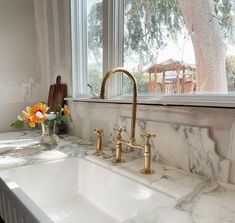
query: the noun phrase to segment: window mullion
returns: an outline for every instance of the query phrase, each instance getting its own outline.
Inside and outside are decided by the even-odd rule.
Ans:
[[[114,28],[115,36],[115,44],[114,48],[115,56],[115,65],[118,66],[123,66],[123,49],[124,45],[123,41],[124,29],[124,0],[114,0],[115,2],[115,14],[114,12],[115,20],[115,30]],[[120,75],[116,81],[116,94],[118,95],[122,94],[122,83],[123,75]]]
[[[71,34],[72,52],[72,70],[73,78],[72,76],[73,90],[73,97],[76,97],[78,93],[79,84],[80,82],[80,78],[78,75],[78,62],[77,64],[78,58],[78,46],[77,37],[78,31],[77,33],[78,25],[78,21],[77,16],[78,18],[77,1],[75,0],[71,0]]]
[[[81,92],[79,93],[85,94],[87,93],[88,73],[88,69],[87,50],[88,45],[87,40],[87,1],[78,1],[79,6],[80,10],[79,9],[80,14],[78,18],[79,20],[79,25],[80,29],[78,34],[79,36],[78,40],[79,44],[79,68],[80,68],[79,73],[80,73],[79,76],[81,76]]]
[[[72,65],[73,73],[73,96],[75,97],[79,94],[86,94],[87,89],[86,85],[87,85],[88,78],[87,57],[87,16],[86,1],[80,1],[72,0],[71,3],[72,9],[72,14],[71,19],[73,31],[72,29],[72,45],[73,53],[72,51],[73,57]]]
[[[104,73],[113,68],[119,66],[123,66],[123,61],[122,57],[123,47],[121,32],[120,31],[124,28],[119,27],[122,26],[120,23],[123,14],[121,8],[121,4],[124,0],[103,0],[103,11],[108,12],[103,14],[103,56],[104,54],[103,65]],[[108,91],[108,97],[113,96],[120,95],[122,91],[122,75],[115,75],[109,80]]]
[[[108,13],[103,13],[103,53],[103,72],[107,72],[108,70],[112,68],[112,50],[111,52],[112,46],[111,48],[112,42],[112,33],[109,29],[111,26],[112,28],[112,15],[111,13],[112,9],[112,5],[113,1],[111,0],[103,0],[103,12],[107,12]]]

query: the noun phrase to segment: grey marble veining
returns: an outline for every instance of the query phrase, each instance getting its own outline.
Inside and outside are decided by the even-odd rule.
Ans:
[[[59,144],[55,149],[49,150],[41,149],[37,143],[40,135],[40,131],[23,131],[25,132],[7,133],[0,134],[0,154],[1,148],[10,147],[11,149],[7,155],[0,155],[0,170],[10,168],[62,159],[78,156],[91,161],[106,168],[130,178],[168,195],[175,199],[175,202],[168,207],[159,207],[145,211],[139,210],[135,213],[133,218],[124,222],[127,223],[231,223],[235,222],[235,186],[233,185],[219,183],[213,180],[209,180],[183,170],[176,167],[170,166],[163,162],[154,162],[153,167],[157,173],[150,175],[144,175],[139,172],[143,165],[143,159],[138,151],[129,152],[128,149],[123,152],[123,156],[126,162],[121,164],[112,164],[113,149],[107,148],[103,148],[106,154],[104,158],[100,157],[94,156],[95,148],[93,143],[68,135],[61,136]],[[195,151],[192,156],[199,157],[198,152],[205,156],[204,152],[207,154],[208,159],[215,159],[215,163],[220,163],[221,161],[215,153],[213,141],[209,142],[207,136],[204,143],[203,138],[200,142],[209,145],[206,151]],[[187,134],[188,143],[195,143],[190,137],[195,134],[199,137],[205,136],[208,132],[203,130],[181,127],[176,130],[186,138]],[[141,122],[139,132],[145,131],[149,127],[147,122]],[[199,165],[197,172],[201,168],[209,164],[206,162]],[[177,126],[167,126],[172,128]],[[127,126],[129,123],[125,121]],[[192,153],[189,150],[188,154]]]
[[[156,134],[156,138],[150,139],[153,146],[152,156],[154,161],[159,161],[186,171],[200,175],[210,179],[216,179],[223,182],[228,182],[230,167],[230,160],[222,158],[217,152],[216,147],[216,143],[209,135],[209,128],[205,127],[184,126],[184,125],[164,123],[150,120],[137,120],[136,127],[136,138],[138,142],[143,143],[143,140],[140,135],[147,132],[152,134]],[[120,126],[125,128],[128,130],[123,133],[123,138],[130,138],[129,130],[131,121],[130,118],[121,117],[115,124],[115,126]],[[115,140],[110,138],[110,146],[114,146]]]
[[[234,208],[235,200],[235,188],[229,189],[222,185],[218,183],[209,183],[204,187],[200,191],[190,198],[183,200],[177,204],[176,209],[180,211],[186,212],[190,218],[190,222],[203,223],[216,223],[235,222],[234,213],[235,215],[235,206]]]
[[[61,159],[80,156],[85,155],[88,150],[94,149],[93,143],[80,139],[77,137],[66,135],[60,137],[59,145],[54,149],[49,150],[46,148],[41,146],[39,141],[41,133],[41,130],[34,130],[30,131],[23,131],[4,133],[0,133],[0,170],[5,169],[38,163],[46,162]]]

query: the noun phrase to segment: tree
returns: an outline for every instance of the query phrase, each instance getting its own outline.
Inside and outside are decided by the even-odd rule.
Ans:
[[[92,87],[93,93],[96,93],[94,94],[99,95],[101,85],[100,84],[102,81],[103,76],[102,72],[99,71],[101,70],[94,66],[91,66],[88,73],[93,74],[89,76],[89,83],[93,88]]]
[[[166,46],[170,39],[176,39],[177,33],[181,32],[183,25],[183,19],[179,6],[177,2],[173,0],[168,1],[152,0],[126,0],[124,8],[125,8],[124,15],[125,20],[124,23],[124,54],[129,57],[134,54],[138,54],[138,61],[141,61],[144,66],[150,63],[156,63],[159,49],[163,48]]]
[[[176,40],[178,34],[183,32],[185,25],[191,37],[195,53],[196,64],[197,90],[201,92],[213,91],[220,92],[227,92],[227,85],[225,67],[225,48],[224,41],[229,42],[234,44],[234,21],[235,5],[234,0],[145,0],[126,0],[125,3],[124,51],[124,55],[134,55],[138,57],[138,61],[142,61],[144,65],[150,63],[155,63],[158,55],[159,49],[163,48],[168,44],[169,40]],[[91,29],[101,30],[94,25]],[[97,20],[96,24],[101,24]],[[95,48],[98,44],[93,44]],[[92,41],[96,41],[94,38]]]
[[[136,71],[135,76],[137,82],[138,88],[138,93],[142,93],[144,94],[148,91],[146,83],[148,80],[148,76],[143,75],[143,73],[137,72]],[[123,79],[123,90],[124,94],[131,94],[132,92],[132,86],[130,82],[130,79],[126,76],[124,76]]]
[[[195,1],[193,0],[184,1],[186,0],[178,0],[185,22],[187,28],[191,37],[194,48],[196,64],[197,90],[201,92],[209,92],[213,91],[218,92],[227,92],[227,84],[225,66],[225,62],[226,52],[225,45],[223,39],[223,33],[225,37],[229,37],[228,33],[232,34],[231,33],[231,24],[232,20],[227,16],[232,9],[232,1],[225,0],[221,3],[217,1],[206,0],[208,1],[200,0]],[[220,26],[225,25],[222,30],[224,33],[221,32]],[[222,3],[226,3],[225,5],[221,5]]]
[[[95,3],[97,4],[92,5],[88,18],[88,53],[93,55],[96,59],[98,63],[101,63],[102,47],[102,29],[103,23],[102,16],[103,12],[102,7],[102,2]]]
[[[233,85],[235,81],[235,56],[229,56],[227,57],[226,58],[226,70],[227,78],[228,82],[232,83]]]

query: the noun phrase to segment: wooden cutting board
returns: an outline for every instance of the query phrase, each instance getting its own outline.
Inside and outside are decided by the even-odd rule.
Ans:
[[[56,106],[59,104],[62,106],[64,106],[65,103],[64,98],[68,97],[67,96],[67,85],[65,84],[61,84],[61,76],[57,76],[56,80],[56,84],[50,85],[48,100],[48,105],[50,108],[49,112],[54,111],[55,111]]]

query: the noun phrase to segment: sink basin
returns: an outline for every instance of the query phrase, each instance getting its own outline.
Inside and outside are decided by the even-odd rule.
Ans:
[[[9,219],[13,217],[13,209],[15,218],[19,215],[16,208],[21,208],[20,213],[26,213],[20,217],[31,223],[38,222],[48,223],[46,222],[73,223],[110,223],[123,222],[132,218],[142,211],[148,211],[160,207],[172,206],[175,200],[167,195],[161,193],[114,172],[82,158],[73,158],[44,164],[34,165],[12,169],[0,172],[1,179],[0,184],[0,191],[4,191],[0,195],[0,213],[7,222],[11,222]],[[27,220],[28,215],[31,219]]]

